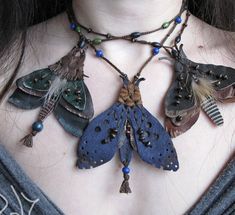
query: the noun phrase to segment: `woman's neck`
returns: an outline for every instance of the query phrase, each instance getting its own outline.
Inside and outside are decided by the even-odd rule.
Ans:
[[[175,16],[179,11],[183,0],[134,0],[136,1],[130,0],[74,0],[73,3],[75,14],[80,23],[97,31],[104,33],[110,33],[116,35],[121,35],[130,33],[136,31],[145,31],[152,30],[162,25],[162,23],[169,20]]]

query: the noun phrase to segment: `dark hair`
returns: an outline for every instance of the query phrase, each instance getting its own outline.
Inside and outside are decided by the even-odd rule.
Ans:
[[[22,61],[23,57],[26,35],[26,29],[31,25],[44,21],[53,16],[65,10],[66,4],[69,0],[0,0],[0,74],[6,76],[6,82],[2,88],[0,94],[0,102],[14,81]],[[189,0],[189,9],[194,15],[212,25],[227,31],[235,31],[235,0]],[[4,65],[5,59],[12,59],[8,65]],[[8,71],[13,68],[14,72],[10,74]],[[20,50],[20,52],[16,52],[15,50]]]

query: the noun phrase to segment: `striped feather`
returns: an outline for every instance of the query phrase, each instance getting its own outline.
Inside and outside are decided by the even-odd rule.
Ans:
[[[224,121],[222,116],[217,105],[215,101],[212,97],[208,97],[208,98],[204,100],[201,104],[201,107],[203,110],[212,121],[214,124],[218,126],[223,125]]]

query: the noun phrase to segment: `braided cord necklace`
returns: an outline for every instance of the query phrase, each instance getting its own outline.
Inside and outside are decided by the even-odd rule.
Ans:
[[[223,119],[215,101],[228,102],[235,102],[235,72],[233,68],[218,65],[197,63],[188,59],[183,50],[183,44],[178,46],[187,25],[190,14],[187,8],[187,0],[183,0],[179,12],[169,21],[164,23],[158,28],[144,32],[134,32],[120,36],[116,36],[110,33],[100,33],[79,23],[74,14],[72,0],[68,0],[67,14],[70,22],[70,28],[78,33],[79,38],[77,44],[69,53],[54,64],[42,69],[37,70],[16,80],[16,89],[7,101],[18,108],[29,110],[41,107],[36,121],[32,124],[29,134],[20,140],[27,147],[33,147],[33,137],[43,130],[45,120],[52,112],[65,131],[79,138],[79,142],[77,150],[77,167],[81,169],[88,169],[99,166],[111,160],[117,150],[123,166],[122,170],[124,179],[120,189],[120,193],[130,193],[129,178],[130,169],[129,165],[132,157],[133,151],[137,152],[142,160],[158,168],[176,171],[179,167],[177,155],[171,139],[187,131],[197,122],[201,108],[215,125],[223,125]],[[94,114],[92,98],[84,80],[84,64],[88,48],[92,49],[97,57],[110,65],[120,76],[123,82],[117,101],[108,109],[90,121]],[[142,103],[139,85],[145,79],[141,76],[143,71],[153,58],[159,54],[160,50],[164,50],[170,57],[161,57],[160,60],[170,60],[174,65],[174,79],[165,97],[165,130],[158,120],[146,110]],[[103,43],[117,40],[128,41],[132,44],[136,44],[152,47],[152,52],[137,72],[132,80],[106,57],[101,49],[96,48]],[[161,41],[147,41],[139,38],[170,28]],[[170,46],[165,45],[177,26],[182,25],[177,35],[172,41]],[[181,16],[186,10],[186,17],[183,23]],[[89,35],[96,35],[92,40],[85,33]]]
[[[69,19],[71,23],[71,28],[78,33],[80,40],[79,45],[81,49],[87,44],[93,49],[96,55],[114,68],[120,75],[123,81],[123,86],[120,91],[119,96],[116,103],[107,110],[93,119],[85,130],[79,141],[77,166],[81,169],[87,169],[99,166],[111,160],[117,150],[118,150],[121,163],[123,164],[122,170],[124,179],[120,189],[120,193],[131,193],[129,182],[129,177],[130,170],[129,166],[133,151],[136,151],[143,160],[148,163],[153,165],[158,168],[176,171],[179,167],[176,151],[169,135],[156,118],[149,113],[142,104],[141,96],[139,87],[139,83],[145,79],[141,75],[145,68],[155,56],[159,54],[160,48],[165,48],[164,44],[176,28],[176,26],[182,22],[181,15],[187,8],[184,1],[180,11],[171,21],[164,23],[161,27],[151,31],[145,32],[134,32],[130,34],[118,37],[110,34],[103,34],[86,27],[78,22],[71,7],[67,11]],[[126,40],[144,45],[150,45],[153,49],[152,54],[147,59],[136,74],[131,82],[128,76],[109,60],[104,55],[102,50],[95,48],[103,42],[113,41],[111,40]],[[140,37],[167,28],[174,22],[170,30],[164,37],[161,42],[150,42],[143,40],[136,40]],[[174,46],[179,43],[182,35],[187,24],[190,13],[187,10],[186,18],[178,35],[174,40]],[[83,34],[81,29],[93,34],[107,37],[104,40],[97,38],[90,40]]]

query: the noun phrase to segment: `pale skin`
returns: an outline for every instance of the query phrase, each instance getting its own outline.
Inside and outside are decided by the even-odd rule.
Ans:
[[[132,160],[131,165],[130,183],[133,193],[128,195],[118,193],[122,179],[121,164],[116,156],[109,163],[91,170],[78,170],[75,166],[78,139],[65,132],[52,114],[45,122],[45,129],[34,140],[34,148],[27,148],[19,144],[19,140],[27,133],[30,126],[37,116],[38,110],[27,111],[16,109],[5,102],[1,105],[0,116],[2,120],[0,134],[1,142],[29,176],[61,209],[65,214],[74,215],[78,214],[87,215],[145,215],[180,215],[187,211],[198,199],[214,179],[235,149],[234,137],[235,119],[235,104],[219,104],[225,123],[221,128],[213,126],[203,112],[196,123],[189,131],[173,140],[178,156],[180,167],[177,172],[168,172],[157,169],[141,161],[139,157],[135,155]],[[74,2],[75,13],[81,22],[102,32],[108,32],[119,35],[136,31],[143,31],[155,28],[176,14],[180,7],[182,0],[152,0],[140,1],[124,0],[120,1],[100,0],[78,0]],[[45,23],[30,28],[24,63],[19,73],[19,77],[30,73],[35,70],[52,64],[63,56],[76,44],[77,35],[68,28],[69,23],[65,14],[61,14]],[[222,36],[223,32],[208,25],[191,15],[187,28],[183,37],[184,49],[189,58],[198,62],[220,64],[235,67],[231,54],[227,49],[227,45],[231,46]],[[88,51],[84,71],[90,78],[84,79],[93,97],[95,116],[105,110],[115,102],[121,85],[118,75],[106,64],[95,57],[92,51]],[[172,64],[165,61],[159,61],[156,57],[147,67],[142,75],[147,79],[140,86],[144,106],[163,123],[164,119],[163,100],[173,76]],[[104,51],[106,56],[123,71],[132,77],[149,55],[150,51],[148,47],[131,44],[121,41],[105,44],[101,47]],[[162,38],[166,32],[163,31],[149,36],[144,39],[151,40]],[[164,52],[158,56],[165,56]]]

